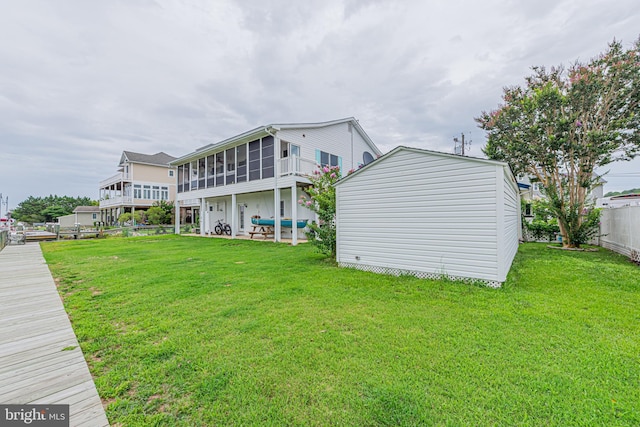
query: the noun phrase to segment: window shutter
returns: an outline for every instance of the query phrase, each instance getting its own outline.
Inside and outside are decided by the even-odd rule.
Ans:
[[[338,158],[338,165],[340,169],[340,175],[344,174],[343,173],[343,171],[342,166],[343,166],[342,162],[342,158],[340,155]]]
[[[321,151],[318,149],[315,150],[316,163],[319,165],[321,165]]]

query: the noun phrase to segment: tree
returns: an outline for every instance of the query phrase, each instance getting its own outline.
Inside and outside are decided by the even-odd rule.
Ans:
[[[145,211],[140,210],[136,210],[133,215],[129,212],[122,213],[118,218],[118,222],[123,225],[128,222],[131,222],[133,218],[137,224],[141,224],[147,222],[147,215]]]
[[[29,223],[48,222],[54,221],[57,217],[73,213],[73,210],[78,206],[82,206],[97,205],[97,202],[87,197],[77,197],[50,195],[46,197],[37,197],[31,196],[20,203],[12,212],[12,217],[18,221]]]
[[[515,174],[527,174],[540,183],[543,191],[550,201],[550,209],[557,219],[564,247],[579,247],[587,234],[586,228],[594,226],[587,195],[599,178],[594,175],[595,168],[620,160],[631,160],[640,150],[640,38],[630,49],[624,50],[620,42],[613,41],[604,53],[584,64],[576,61],[567,71],[562,66],[548,70],[543,67],[533,67],[533,74],[527,78],[525,87],[509,87],[504,89],[503,102],[496,110],[482,113],[476,120],[481,128],[487,131],[487,145],[483,151],[489,158],[508,162]]]
[[[148,222],[154,225],[169,224],[173,223],[173,217],[174,207],[173,202],[169,202],[163,200],[154,202],[153,206],[147,210],[147,214]]]
[[[336,208],[335,189],[334,185],[338,180],[340,176],[340,170],[338,166],[333,167],[325,166],[319,170],[316,170],[311,178],[312,185],[307,191],[310,197],[307,199],[304,195],[299,199],[298,203],[310,209],[318,214],[318,223],[314,222],[308,225],[307,238],[322,252],[335,258],[336,252],[336,231],[335,220]]]

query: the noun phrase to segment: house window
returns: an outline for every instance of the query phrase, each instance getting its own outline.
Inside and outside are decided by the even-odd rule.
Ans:
[[[237,167],[237,178],[236,182],[240,183],[241,182],[246,182],[247,178],[247,146],[248,145],[244,144],[236,147]]]
[[[152,189],[152,199],[157,200],[161,199],[160,198],[160,190],[159,186],[153,186]]]
[[[215,156],[211,155],[206,158],[207,168],[207,187],[214,187],[215,185],[215,162],[214,160]]]
[[[139,199],[143,198],[142,197],[142,189],[141,185],[137,184],[135,185],[134,186],[134,198]]]
[[[220,186],[224,185],[224,152],[221,152],[216,154],[216,186]]]
[[[260,140],[256,140],[249,143],[249,181],[258,180],[261,178],[260,172],[261,168],[260,151]]]
[[[97,219],[97,214],[95,213],[92,214],[92,219],[95,220]]]
[[[198,162],[196,161],[192,161],[191,164],[191,189],[194,190],[198,189]]]
[[[169,196],[169,194],[168,187],[163,187],[165,186],[161,187],[161,200],[168,200]]]
[[[183,191],[183,173],[184,167],[183,165],[179,165],[177,171],[178,171],[177,186],[177,191],[178,193],[182,193]]]
[[[270,178],[274,177],[274,139],[271,135],[262,139],[262,178]]]
[[[325,152],[321,151],[321,165],[324,166],[339,166],[338,157],[338,156]]]
[[[206,166],[206,162],[205,158],[202,158],[198,160],[198,188],[202,189],[205,188]]]
[[[286,158],[291,156],[291,157],[295,156],[299,157],[300,155],[300,146],[284,141],[281,141],[281,158]]]
[[[190,164],[188,163],[184,164],[183,177],[183,191],[188,192],[186,191],[190,191],[189,180],[189,175],[190,171],[189,168]]]
[[[526,203],[525,206],[525,210],[524,215],[528,217],[533,216],[532,211],[532,204],[530,203]]]
[[[333,167],[338,166],[342,171],[342,159],[341,157],[324,151],[316,150],[316,162],[323,167],[326,166]]]
[[[540,191],[540,187],[538,182],[534,182],[533,184],[532,182],[532,187],[533,191]]]
[[[235,175],[236,169],[235,154],[236,150],[235,147],[226,150],[226,184],[231,184],[235,183]]]
[[[172,169],[168,170],[168,176],[170,177],[174,177],[174,170],[170,170]]]
[[[151,199],[151,186],[149,185],[144,185],[143,188],[143,198],[146,199]]]

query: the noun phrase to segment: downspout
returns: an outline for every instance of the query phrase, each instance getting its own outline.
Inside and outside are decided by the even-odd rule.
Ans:
[[[353,130],[353,124],[349,122],[349,129],[351,137],[350,136],[351,142],[351,170],[355,169],[354,162],[354,149]],[[344,171],[340,171],[341,175],[341,176],[345,176]]]
[[[281,239],[281,225],[279,213],[280,211],[280,195],[278,187],[279,166],[280,158],[275,154],[279,152],[277,148],[277,143],[278,139],[275,133],[272,133],[272,128],[267,127],[263,128],[266,133],[273,137],[274,141],[274,241],[278,243]]]

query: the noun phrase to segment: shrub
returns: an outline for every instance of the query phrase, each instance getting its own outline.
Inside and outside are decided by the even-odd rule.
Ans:
[[[304,195],[299,199],[298,203],[310,209],[318,214],[318,222],[313,222],[308,225],[308,230],[306,235],[310,242],[316,246],[320,251],[335,258],[336,252],[336,229],[335,218],[336,208],[335,189],[334,184],[340,179],[340,170],[338,166],[333,167],[325,166],[315,171],[311,179],[312,185],[307,191],[309,196],[308,200]]]

